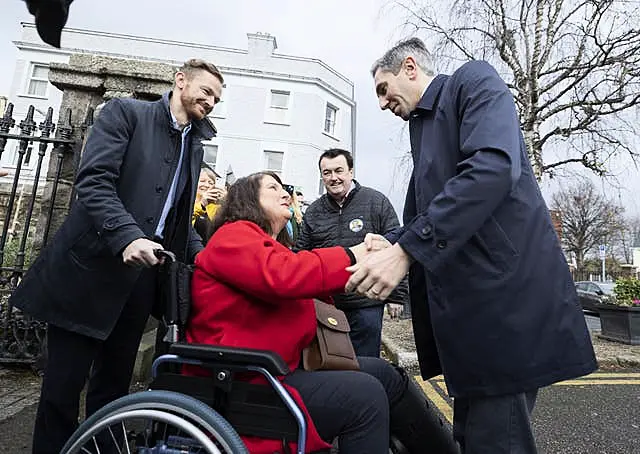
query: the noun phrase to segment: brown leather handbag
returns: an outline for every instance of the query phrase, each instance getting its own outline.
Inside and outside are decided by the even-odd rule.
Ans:
[[[344,313],[330,304],[318,300],[314,300],[317,322],[316,335],[311,344],[303,350],[303,368],[308,371],[319,370],[359,370],[359,365],[349,335],[350,327]]]

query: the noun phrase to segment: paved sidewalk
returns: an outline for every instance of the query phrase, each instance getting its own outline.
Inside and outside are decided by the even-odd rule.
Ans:
[[[418,364],[413,335],[411,320],[391,320],[386,314],[383,324],[382,341],[384,355],[392,362],[412,372],[418,372]],[[592,340],[600,370],[640,369],[640,346],[634,346],[610,341],[600,338],[598,331],[592,331]]]
[[[29,369],[8,369],[0,366],[0,421],[16,414],[26,407],[36,404],[38,401],[41,381],[40,377]]]

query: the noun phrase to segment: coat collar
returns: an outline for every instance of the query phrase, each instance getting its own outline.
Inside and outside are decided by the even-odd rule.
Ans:
[[[432,111],[437,104],[437,101],[445,83],[449,76],[445,75],[439,74],[430,82],[420,100],[414,110],[415,113],[418,110],[428,111]]]
[[[192,126],[198,135],[202,136],[205,140],[209,140],[217,135],[217,131],[215,127],[208,117],[203,118],[205,119],[199,120],[195,120],[191,122]],[[173,117],[170,111],[169,105],[169,101],[173,91],[170,91],[165,93],[162,97],[161,102],[163,108],[167,116],[169,123],[170,129],[175,129],[173,125]]]
[[[344,209],[354,197],[356,193],[360,190],[361,186],[354,178],[352,181],[352,189],[348,193],[346,197],[342,206],[338,205],[334,198],[327,193],[323,194],[327,202],[330,206],[337,210]]]

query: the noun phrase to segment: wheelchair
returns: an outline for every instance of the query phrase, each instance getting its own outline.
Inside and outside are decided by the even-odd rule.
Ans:
[[[239,435],[252,436],[281,441],[281,454],[290,454],[289,442],[297,442],[296,454],[305,454],[307,426],[303,412],[277,378],[290,372],[287,364],[277,353],[269,351],[209,345],[190,344],[177,341],[184,326],[178,321],[187,319],[180,316],[180,301],[186,302],[173,288],[166,322],[168,330],[164,340],[170,343],[168,353],[157,357],[152,366],[152,379],[149,389],[125,396],[108,404],[86,419],[78,428],[62,449],[61,454],[93,453],[184,454],[196,453],[217,454],[249,454]],[[206,376],[182,375],[180,371],[184,365],[197,366],[209,372]],[[248,373],[261,374],[269,385],[250,383],[241,378]],[[403,446],[393,438],[389,452],[396,454],[407,454]],[[174,255],[162,250],[161,255],[168,259],[171,266],[175,261]],[[181,281],[176,272],[172,272],[171,281]]]

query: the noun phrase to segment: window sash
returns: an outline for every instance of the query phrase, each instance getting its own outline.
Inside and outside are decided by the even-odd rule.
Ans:
[[[284,153],[276,151],[264,151],[265,163],[265,169],[268,170],[278,172],[282,172],[283,164]]]
[[[45,81],[34,79],[29,80],[28,93],[30,95],[45,97],[47,92],[48,81]]]
[[[215,167],[217,160],[218,149],[218,145],[208,144],[203,144],[203,161],[211,167]]]
[[[271,91],[271,96],[270,107],[273,109],[281,109],[285,110],[289,108],[290,92],[278,91]]]
[[[324,130],[325,132],[333,135],[335,132],[335,128],[337,113],[337,108],[329,104],[327,104],[326,108]]]

